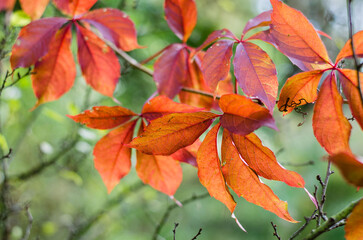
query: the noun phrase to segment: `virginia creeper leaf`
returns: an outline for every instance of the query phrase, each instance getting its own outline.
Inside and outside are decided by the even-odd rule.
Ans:
[[[45,18],[32,22],[20,30],[19,36],[12,48],[12,54],[10,60],[12,68],[25,67],[29,67],[42,57],[47,53],[49,49],[49,45],[54,35],[64,23],[65,24],[68,20],[64,18]]]
[[[347,219],[347,221],[345,227],[345,232],[346,232],[345,236],[346,240],[358,240],[362,238],[363,234],[363,228],[360,226],[363,226],[363,200],[361,199],[357,205],[354,208],[352,212]]]
[[[94,148],[93,154],[95,167],[100,174],[106,186],[109,194],[115,186],[116,186],[120,179],[127,175],[130,170],[131,166],[131,149],[126,146],[132,139],[134,128],[136,122],[134,121],[115,129],[110,132],[99,141],[97,143]]]
[[[213,92],[216,90],[219,81],[221,81],[227,78],[230,70],[230,62],[233,52],[233,46],[234,42],[230,40],[222,40],[217,42],[207,50],[202,63],[202,69],[203,75],[208,85]]]
[[[271,15],[271,19],[272,23],[271,28],[271,33],[275,41],[275,43],[283,54],[305,62],[320,63],[329,63],[330,61],[328,54],[324,45],[313,26],[305,16],[301,12],[290,7],[278,0],[270,0],[273,7],[273,11]]]
[[[194,0],[165,0],[164,8],[165,10],[165,17],[168,24],[170,28],[176,35],[180,39],[184,42],[186,42],[191,34],[196,24],[197,20],[197,10],[196,5]]]
[[[317,88],[320,80],[323,74],[323,71],[319,70],[312,71],[299,73],[289,78],[284,85],[281,91],[278,103],[278,107],[280,111],[284,112],[284,115],[288,114],[295,108],[299,106],[305,105],[305,104],[314,102],[317,98]]]
[[[91,85],[94,89],[104,95],[112,97],[114,91],[120,77],[120,65],[117,57],[113,51],[99,38],[91,31],[78,25],[77,26],[78,54],[79,63],[84,77],[87,83]]]
[[[207,112],[197,112],[195,113],[176,113],[163,116],[152,121],[146,128],[144,132],[130,143],[130,147],[132,147],[147,154],[162,155],[169,155],[184,147],[188,146],[195,142],[198,137],[212,124],[214,118],[219,115]]]
[[[353,36],[355,52],[358,57],[363,57],[363,31],[360,31],[353,35]],[[349,39],[339,53],[336,59],[336,63],[337,63],[344,58],[349,58],[353,56],[353,53],[351,45],[351,39]]]
[[[243,161],[240,157],[239,153],[236,148],[228,131],[229,130],[224,130],[222,144],[222,162],[225,164],[222,169],[225,178],[227,183],[237,195],[242,197],[248,201],[274,213],[281,218],[287,221],[296,222],[290,215],[288,212],[287,202],[281,201],[268,186],[261,182],[259,178]]]
[[[246,42],[237,44],[236,52],[233,63],[235,76],[244,93],[249,96],[258,97],[266,106],[272,112],[275,105],[278,89],[277,72],[274,64],[267,54],[261,48],[254,44]]]
[[[68,115],[71,119],[75,121],[85,125],[90,128],[99,129],[110,129],[120,125],[126,122],[136,115],[135,113],[127,109],[120,106],[115,106],[111,107],[105,106],[98,107],[93,107],[92,110],[87,110],[83,113],[73,116]]]
[[[239,41],[239,40],[230,30],[226,29],[221,29],[223,30],[217,30],[211,33],[203,43],[203,44],[196,49],[196,53],[197,52],[203,49],[214,42],[221,39],[225,38],[231,40]]]
[[[69,90],[73,85],[76,74],[76,67],[70,47],[72,34],[70,24],[56,33],[53,40],[50,44],[49,51],[43,58],[35,63],[34,71],[35,73],[31,77],[35,94],[38,100],[36,105],[50,101],[56,100]]]
[[[74,16],[85,13],[86,12],[98,1],[96,0],[53,0],[54,4],[63,12],[68,15]]]
[[[228,94],[222,96],[219,102],[220,107],[224,113],[221,117],[220,120],[222,126],[227,129],[231,132],[242,135],[246,135],[263,126],[266,126],[271,128],[277,130],[274,119],[270,113],[267,109],[263,107],[249,99],[243,96],[234,94]]]
[[[20,0],[21,7],[25,13],[29,15],[30,16],[32,20],[39,19],[42,15],[49,2],[49,0]]]
[[[161,57],[155,62],[154,67],[154,74],[153,76],[156,83],[157,83],[158,91],[160,94],[168,96],[170,98],[174,98],[179,92],[186,78],[187,70],[188,53],[183,44],[172,44],[166,49]]]
[[[348,100],[349,105],[353,116],[357,121],[362,129],[363,129],[363,105],[360,94],[358,89],[358,85],[357,74],[356,70],[344,69],[339,69],[338,73],[340,77],[343,88],[344,95],[345,95]],[[360,73],[360,81],[361,83],[360,85],[362,88],[363,84],[363,73]]]
[[[130,18],[123,12],[116,9],[106,8],[98,9],[87,13],[81,17],[82,20],[91,24],[99,31],[105,39],[113,43],[118,47],[125,51],[130,51],[141,47],[137,42],[137,37],[136,30],[134,24]]]
[[[220,161],[217,150],[217,141],[218,131],[220,127],[220,124],[218,124],[209,131],[201,145],[199,149],[197,154],[198,174],[199,179],[201,183],[208,191],[210,195],[220,201],[227,206],[231,213],[233,213],[236,206],[236,203],[230,193],[226,185],[224,177],[222,173]]]
[[[348,152],[342,152],[337,154],[329,156],[329,160],[333,162],[339,169],[346,181],[358,187],[363,187],[363,164],[362,160],[360,160],[352,154]]]
[[[269,26],[271,22],[271,16],[272,10],[268,10],[268,11],[263,12],[254,18],[250,19],[245,26],[243,33],[244,34],[250,30],[256,28],[265,26]]]
[[[270,149],[262,145],[262,143],[258,136],[253,133],[243,136],[236,134],[231,134],[233,142],[242,158],[258,175],[268,179],[285,182],[288,185],[294,187],[303,188],[305,184],[303,179],[298,173],[288,170],[284,168],[278,163],[274,154]]]
[[[197,164],[196,159],[198,150],[201,144],[201,142],[198,138],[193,144],[179,150],[172,154],[171,157],[176,160],[182,162],[187,163],[195,167],[197,167]]]
[[[342,106],[343,100],[337,89],[335,77],[333,79],[333,73],[331,73],[325,80],[321,88],[314,108],[313,121],[313,126],[314,134],[316,138],[321,145],[329,154],[333,154],[341,152],[350,152],[349,144],[349,140],[351,129],[351,125],[345,117],[343,113]]]

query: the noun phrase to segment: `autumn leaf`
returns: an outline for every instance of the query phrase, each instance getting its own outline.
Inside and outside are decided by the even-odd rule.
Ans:
[[[178,160],[176,161],[187,163],[195,167],[197,167],[197,164],[196,159],[198,150],[201,144],[201,142],[198,138],[193,144],[181,149],[170,155],[173,159]]]
[[[360,31],[353,35],[353,36],[355,52],[356,53],[358,57],[363,57],[363,31]],[[351,43],[351,39],[349,39],[339,53],[336,59],[336,63],[340,62],[343,58],[350,58],[354,55],[353,54]]]
[[[346,240],[359,240],[362,238],[363,234],[363,227],[362,229],[363,223],[363,200],[361,199],[357,205],[354,208],[352,212],[347,219],[345,227],[344,226],[346,232],[345,236]]]
[[[165,0],[164,6],[165,12],[165,17],[168,24],[170,28],[176,35],[180,39],[184,42],[186,42],[191,34],[196,24],[197,20],[197,10],[196,5],[194,0]]]
[[[97,1],[98,0],[53,0],[54,4],[64,13],[71,16],[74,16],[82,14],[88,11]]]
[[[100,174],[106,186],[109,193],[110,193],[120,180],[122,178],[127,175],[130,170],[131,166],[131,149],[126,146],[132,139],[134,128],[136,121],[134,121],[115,129],[110,132],[99,141],[96,144],[93,151],[95,167]]]
[[[236,203],[230,193],[226,185],[224,177],[222,173],[220,161],[217,150],[217,141],[218,131],[220,127],[220,124],[218,124],[209,131],[201,145],[198,151],[197,157],[198,171],[198,176],[201,183],[208,191],[210,195],[225,204],[232,214],[236,206]]]
[[[32,20],[38,19],[41,17],[49,2],[49,0],[20,0],[21,7],[25,13],[29,15],[30,16]]]
[[[197,112],[193,113],[177,113],[169,114],[154,120],[148,125],[143,133],[132,141],[129,146],[135,148],[140,151],[147,154],[162,155],[169,155],[184,147],[192,144],[212,123],[214,118],[218,116],[217,114],[206,112]]]
[[[239,41],[239,40],[230,30],[226,29],[221,29],[223,30],[217,30],[211,33],[203,43],[203,44],[196,49],[195,52],[199,52],[200,51],[217,40],[226,39],[234,41]]]
[[[0,11],[5,10],[12,10],[15,4],[16,0],[1,0],[0,3]]]
[[[225,128],[227,128],[230,132],[242,135],[246,135],[263,126],[266,126],[271,128],[277,130],[274,119],[270,113],[267,109],[263,107],[249,99],[243,96],[234,94],[228,94],[222,96],[219,102],[220,107],[224,113],[220,119],[221,125]]]
[[[337,89],[335,78],[332,73],[328,75],[320,89],[319,95],[314,108],[313,121],[313,128],[315,137],[321,145],[330,154],[335,154],[341,152],[350,152],[349,144],[349,140],[351,129],[351,125],[345,117],[343,113],[342,106],[343,100]]]
[[[66,115],[76,122],[83,124],[90,128],[99,129],[110,129],[120,125],[126,122],[136,115],[135,113],[127,109],[120,106],[115,106],[111,107],[105,106],[99,107],[93,107],[92,110],[87,110],[83,113],[74,116]]]
[[[329,160],[333,162],[339,169],[341,173],[346,180],[348,182],[358,187],[363,187],[363,164],[362,160],[354,156],[352,153],[348,152],[342,152],[329,156]]]
[[[269,26],[271,23],[271,16],[272,10],[268,10],[268,11],[263,12],[257,16],[249,20],[245,26],[243,30],[243,34],[245,34],[250,30],[260,27]]]
[[[227,183],[237,195],[242,197],[248,201],[274,213],[281,218],[287,221],[296,222],[290,215],[288,212],[287,203],[279,199],[268,186],[261,181],[254,171],[250,169],[248,165],[241,159],[238,151],[233,143],[229,132],[225,129],[223,132],[223,137],[221,150],[222,154],[222,161],[224,165],[222,170]]]

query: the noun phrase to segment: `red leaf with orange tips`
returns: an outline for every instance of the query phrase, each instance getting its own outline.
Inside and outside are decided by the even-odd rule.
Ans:
[[[187,70],[188,53],[184,45],[180,44],[172,44],[166,49],[161,57],[155,62],[154,67],[154,79],[157,84],[158,91],[160,94],[168,96],[170,98],[174,98],[178,94],[184,83],[186,78]]]
[[[238,43],[233,63],[235,76],[238,82],[245,94],[249,96],[258,97],[266,106],[272,112],[275,105],[278,88],[277,73],[274,64],[267,54],[261,48],[254,44],[246,42]]]
[[[165,17],[168,24],[170,28],[176,35],[180,39],[184,42],[186,42],[191,34],[196,24],[197,20],[197,12],[196,5],[194,0],[165,0],[164,8],[165,10]]]
[[[342,152],[337,154],[329,156],[329,160],[333,162],[339,169],[341,173],[346,180],[348,182],[358,187],[363,187],[363,163],[362,159],[360,160],[352,154],[348,152]]]
[[[230,94],[222,96],[219,102],[220,107],[224,113],[220,119],[221,125],[225,128],[227,128],[230,132],[242,135],[246,135],[263,126],[266,126],[271,128],[277,130],[274,119],[270,113],[267,109],[263,107],[249,99],[243,96],[234,94]]]
[[[105,39],[111,42],[116,46],[120,48],[125,51],[130,51],[141,47],[137,42],[137,37],[136,30],[134,24],[128,16],[123,12],[116,9],[106,8],[98,9],[85,14],[81,17],[82,21],[92,24],[102,35]]]
[[[68,15],[74,16],[85,13],[86,12],[98,1],[96,0],[53,0],[54,4],[63,12]]]
[[[268,10],[268,11],[263,12],[257,16],[253,18],[248,21],[244,28],[243,33],[244,34],[250,30],[254,29],[255,28],[266,26],[269,26],[271,22],[271,16],[272,10]]]
[[[284,112],[284,115],[288,114],[295,108],[299,106],[305,105],[305,104],[314,102],[317,98],[317,90],[319,82],[323,74],[323,71],[319,70],[312,71],[299,73],[289,78],[284,85],[281,91],[278,103],[278,107],[280,111]]]
[[[99,141],[96,144],[93,151],[95,167],[100,174],[106,186],[109,194],[115,186],[116,186],[120,179],[127,175],[130,170],[131,166],[131,149],[126,146],[132,139],[134,128],[136,122],[134,121],[113,130],[110,132]]]
[[[319,95],[316,102],[314,109],[313,122],[313,126],[314,134],[316,138],[321,145],[330,154],[335,154],[341,152],[350,152],[349,144],[349,140],[351,129],[351,125],[345,117],[343,113],[342,106],[343,100],[337,89],[335,77],[333,79],[333,73],[331,73],[325,80],[323,84],[320,89]]]
[[[288,185],[294,187],[303,188],[305,184],[304,179],[300,175],[295,172],[288,170],[284,168],[278,163],[274,154],[270,149],[262,145],[261,140],[254,133],[244,136],[239,135],[231,133],[231,136],[236,147],[243,160],[247,163],[249,167],[255,171],[258,175],[271,180],[281,181],[286,183]]]
[[[227,206],[231,213],[233,213],[236,206],[236,203],[230,193],[226,185],[224,177],[222,173],[220,160],[218,156],[217,147],[217,141],[218,131],[220,127],[220,124],[218,124],[209,131],[201,145],[198,151],[197,157],[198,169],[198,176],[201,183],[204,187],[206,187],[210,195],[220,201]]]
[[[99,107],[93,107],[92,110],[87,110],[83,113],[73,116],[68,115],[71,119],[75,121],[85,125],[90,128],[99,129],[110,129],[120,125],[126,122],[136,115],[135,113],[127,109],[120,106],[115,106],[111,107],[105,106]]]
[[[34,69],[35,74],[31,75],[31,77],[35,94],[38,99],[37,105],[58,99],[72,87],[76,76],[76,68],[72,53],[70,48],[72,35],[70,25],[69,25],[57,32],[50,44],[49,51],[41,60],[36,62]]]
[[[355,52],[358,57],[363,57],[363,31],[360,31],[353,35],[353,36]],[[336,63],[343,59],[344,58],[350,58],[354,55],[353,54],[351,43],[351,39],[349,39],[339,53],[336,59]]]
[[[229,130],[224,130],[222,144],[222,162],[225,164],[222,169],[225,178],[227,183],[237,195],[242,197],[248,201],[274,213],[281,218],[287,221],[296,222],[290,215],[288,211],[287,203],[279,199],[268,186],[261,182],[261,181],[254,171],[250,169],[240,157],[239,153],[236,148],[228,131]]]
[[[38,19],[41,17],[49,2],[49,0],[20,0],[21,7],[25,13],[29,15],[30,16],[32,20]]]
[[[309,21],[301,12],[290,7],[278,0],[270,0],[273,7],[273,11],[271,15],[271,33],[275,43],[283,54],[305,62],[316,63],[329,63],[330,61],[329,57],[324,44],[319,37],[318,34],[313,26]]]
[[[91,31],[78,25],[77,26],[78,54],[78,57],[82,73],[87,83],[91,85],[94,89],[104,95],[112,97],[114,91],[120,77],[120,65],[117,57],[113,51],[99,38]]]
[[[13,46],[12,53],[10,60],[12,68],[25,67],[29,67],[32,65],[42,57],[48,52],[50,43],[54,36],[61,26],[65,24],[68,20],[64,18],[45,18],[32,22],[23,28],[21,30],[18,38]]]
[[[359,240],[362,238],[363,234],[363,227],[362,229],[363,223],[363,199],[361,199],[357,205],[354,208],[352,212],[347,219],[346,224],[344,228],[346,233],[345,236],[346,240]]]
[[[211,125],[213,121],[218,115],[207,112],[198,112],[194,113],[177,113],[169,114],[154,120],[148,125],[143,133],[132,141],[129,146],[134,148],[147,154],[162,155],[169,155],[184,147],[188,146],[195,142],[204,131]]]

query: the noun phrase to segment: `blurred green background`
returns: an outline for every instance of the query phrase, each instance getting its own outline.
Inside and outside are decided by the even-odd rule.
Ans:
[[[85,84],[78,67],[78,75],[74,87],[58,101],[45,104],[30,112],[36,101],[31,86],[30,78],[26,77],[13,86],[4,89],[0,99],[0,136],[13,151],[8,168],[8,176],[14,176],[54,159],[55,163],[33,176],[22,181],[11,181],[8,196],[14,211],[9,219],[12,240],[22,239],[29,222],[23,206],[28,205],[34,220],[29,239],[68,239],[69,235],[91,219],[96,220],[84,233],[72,239],[103,239],[107,240],[130,239],[150,239],[166,209],[174,203],[169,197],[147,186],[141,186],[134,168],[109,195],[93,165],[92,150],[94,145],[107,132],[87,129],[67,118],[65,114],[77,114],[92,106],[101,105],[117,105],[113,101],[92,90]],[[173,239],[174,223],[179,223],[176,239],[192,239],[199,229],[203,229],[199,239],[274,239],[270,221],[274,222],[282,239],[286,239],[303,224],[305,216],[310,216],[315,207],[303,190],[289,187],[283,183],[264,180],[281,199],[288,202],[291,215],[302,223],[292,224],[280,219],[273,214],[234,196],[237,202],[236,215],[248,233],[242,232],[231,218],[228,209],[221,203],[210,197],[195,201],[171,212],[157,239]],[[302,116],[294,112],[285,117],[276,110],[274,116],[280,131],[263,128],[257,131],[264,144],[272,149],[283,166],[302,175],[310,192],[314,192],[314,185],[318,185],[316,174],[325,177],[327,162],[323,160],[326,154],[313,136],[311,124],[312,106],[302,108],[308,115],[303,125],[297,126],[303,120]],[[140,44],[147,47],[129,53],[140,62],[170,44],[179,41],[169,28],[164,18],[162,0],[99,0],[94,8],[107,7],[118,8],[126,12],[136,24]],[[227,27],[239,37],[246,22],[261,12],[271,8],[268,0],[196,0],[198,8],[198,23],[188,43],[192,47],[199,46],[212,31]],[[284,1],[303,12],[311,21],[317,29],[322,30],[332,36],[333,40],[323,39],[333,60],[348,37],[345,0],[305,0]],[[156,90],[152,78],[134,69],[121,58],[122,76],[114,96],[123,106],[139,113],[143,104]],[[331,177],[327,191],[327,199],[325,209],[329,215],[336,213],[351,201],[363,195],[344,181],[338,170],[333,167],[336,172]],[[197,170],[189,165],[183,165],[184,179],[174,198],[181,201],[206,192],[197,177]],[[280,88],[289,76],[298,71],[282,54],[265,44],[260,44],[270,55],[277,66]],[[27,20],[20,11],[18,2],[11,18],[11,34],[0,31],[0,38],[11,39],[3,45],[3,53],[10,49],[20,28]],[[350,144],[355,154],[363,156],[363,135],[358,125],[352,120],[353,130]],[[362,27],[363,2],[354,1],[354,19],[356,32]],[[339,228],[323,235],[319,239],[344,239],[344,228]],[[1,84],[9,65],[9,53],[0,60]],[[42,17],[62,16],[59,11],[50,3]],[[6,13],[1,12],[1,26],[5,26]],[[313,165],[293,166],[313,160]],[[348,119],[351,115],[348,108],[344,106]],[[0,182],[4,181],[4,173],[0,171]],[[307,229],[300,237],[309,233]],[[0,141],[4,149],[4,141]]]

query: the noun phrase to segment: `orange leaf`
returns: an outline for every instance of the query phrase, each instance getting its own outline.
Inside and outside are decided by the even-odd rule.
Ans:
[[[154,73],[153,77],[157,85],[158,91],[160,94],[168,96],[170,98],[174,98],[179,92],[182,86],[185,81],[187,72],[187,63],[189,54],[185,48],[185,46],[181,44],[172,44],[166,49],[161,57],[155,62],[154,67]]]
[[[143,117],[149,121],[150,121],[168,114],[182,112],[192,112],[201,111],[202,109],[179,103],[173,101],[167,97],[163,96],[157,96],[144,104],[142,111],[142,117]]]
[[[254,44],[246,42],[244,42],[237,45],[236,51],[233,63],[235,76],[244,93],[249,96],[257,97],[267,106],[271,113],[275,105],[278,89],[277,72],[274,64],[267,54],[261,48]]]
[[[232,139],[237,149],[243,160],[247,163],[249,167],[253,169],[258,175],[270,180],[283,181],[288,185],[294,187],[303,188],[305,184],[303,179],[298,173],[288,170],[284,168],[278,163],[274,154],[270,149],[262,145],[262,143],[258,136],[253,133],[249,134],[250,135],[243,136],[236,134],[231,134]]]
[[[186,42],[191,34],[196,24],[197,20],[197,10],[196,5],[194,0],[165,0],[164,8],[165,10],[165,17],[168,24],[170,28],[176,35],[180,39],[184,42]]]
[[[184,147],[188,146],[195,142],[202,133],[211,125],[213,121],[218,115],[207,112],[197,112],[195,113],[173,113],[154,120],[147,126],[144,132],[130,143],[130,147],[132,147],[147,154],[162,155],[169,155]]]
[[[15,4],[16,0],[1,0],[0,3],[0,11],[5,10],[12,10]]]
[[[63,12],[68,15],[75,16],[86,12],[98,1],[96,0],[53,0],[54,4]]]
[[[329,154],[333,154],[346,151],[350,152],[349,144],[349,140],[351,129],[351,125],[345,117],[343,113],[342,106],[343,100],[338,91],[336,86],[335,77],[333,79],[333,73],[331,73],[325,80],[321,88],[314,108],[313,121],[313,126],[314,134],[316,138],[321,145]]]
[[[91,31],[77,24],[78,56],[80,66],[84,77],[87,83],[91,85],[95,90],[107,96],[112,97],[114,91],[120,77],[120,65],[117,57],[113,51],[99,38]]]
[[[222,96],[219,102],[220,107],[224,113],[221,117],[220,121],[222,126],[227,129],[231,132],[242,135],[246,135],[263,126],[266,126],[271,128],[277,130],[274,119],[270,113],[267,109],[263,107],[249,99],[243,96],[234,94],[230,94]]]
[[[182,162],[187,163],[195,167],[197,167],[197,164],[196,159],[198,150],[201,144],[201,142],[198,138],[193,144],[179,150],[172,154],[171,157],[176,160]]]
[[[324,45],[314,27],[302,13],[290,7],[278,0],[270,0],[273,7],[273,11],[271,15],[272,24],[271,27],[271,32],[272,36],[275,40],[275,42],[278,47],[284,54],[305,62],[316,63],[329,63],[330,61],[328,54]]]
[[[341,173],[346,180],[348,182],[358,187],[363,187],[363,164],[362,160],[357,159],[354,155],[348,152],[342,152],[337,154],[329,156],[329,160],[333,162],[339,169]]]
[[[224,177],[222,173],[220,161],[217,150],[217,141],[218,131],[220,127],[220,124],[218,124],[209,131],[201,145],[199,149],[197,154],[198,174],[199,179],[202,185],[207,188],[210,195],[220,201],[227,206],[231,213],[233,213],[236,206],[236,203],[230,193],[226,185]]]
[[[239,40],[230,30],[226,29],[221,29],[223,30],[217,30],[211,33],[207,38],[202,45],[198,47],[195,51],[198,52],[214,42],[218,40],[226,38],[227,39],[235,41],[239,41]]]
[[[239,153],[233,143],[228,130],[224,130],[222,144],[222,162],[225,164],[222,169],[223,173],[228,185],[230,186],[237,195],[242,197],[248,201],[274,213],[281,218],[287,221],[296,222],[290,215],[288,211],[287,203],[279,199],[268,186],[261,182],[257,175],[243,161],[240,157]]]
[[[358,57],[363,57],[363,31],[356,32],[353,36],[355,51]],[[344,58],[349,58],[353,56],[353,53],[351,45],[351,39],[349,39],[339,53],[336,59],[336,63],[337,63]]]
[[[30,16],[32,20],[39,19],[42,15],[49,2],[49,0],[20,0],[21,7],[25,13],[29,15]]]
[[[131,166],[131,149],[126,146],[132,139],[134,128],[136,121],[133,121],[114,130],[110,132],[99,141],[97,143],[94,148],[93,154],[95,167],[100,174],[106,186],[109,194],[115,186],[116,186],[120,179],[127,175],[130,170]]]
[[[72,34],[70,24],[57,33],[50,44],[49,51],[41,60],[36,62],[34,69],[35,74],[31,75],[31,77],[35,94],[38,99],[36,106],[40,104],[58,99],[72,87],[76,76],[76,67],[70,47]]]
[[[91,110],[87,110],[83,113],[74,116],[66,115],[76,122],[83,124],[90,128],[99,129],[110,129],[120,125],[126,122],[136,115],[135,113],[127,109],[120,106],[115,106],[111,107],[105,106],[95,107]]]
[[[349,105],[353,116],[357,121],[362,129],[363,129],[363,105],[360,94],[358,88],[357,72],[356,70],[344,69],[339,69],[338,73],[342,83],[343,89],[344,94],[348,100]],[[363,73],[360,73],[360,80],[361,84],[360,85],[362,89],[363,83]]]
[[[314,102],[317,98],[317,90],[320,79],[323,75],[323,71],[319,70],[312,71],[299,73],[289,78],[284,85],[281,91],[278,103],[278,107],[280,111],[284,112],[284,115],[288,114],[295,108],[299,106],[305,105],[305,104]]]
[[[32,22],[20,30],[19,36],[13,46],[10,60],[12,68],[25,67],[29,67],[42,57],[48,52],[50,43],[53,38],[55,34],[63,24],[65,24],[68,20],[64,18],[45,18]]]
[[[244,31],[243,29],[243,34],[245,34],[250,30],[260,27],[267,26],[269,26],[271,22],[271,16],[272,10],[268,10],[268,11],[263,12],[254,18],[249,20],[245,26]]]
[[[104,38],[113,43],[118,47],[125,51],[130,51],[141,47],[137,42],[137,35],[136,30],[134,24],[130,18],[123,12],[116,9],[106,8],[98,9],[85,14],[81,18],[82,20],[91,24],[101,33]]]
[[[345,236],[346,240],[361,240],[363,235],[363,227],[362,229],[363,223],[363,200],[361,199],[357,205],[354,208],[352,212],[347,219],[347,221],[345,227],[345,232],[346,232]]]
[[[228,40],[222,40],[217,42],[207,50],[202,63],[202,69],[203,75],[208,85],[213,92],[215,91],[219,81],[221,81],[227,78],[230,70],[230,62],[233,52],[233,47],[234,41]]]

